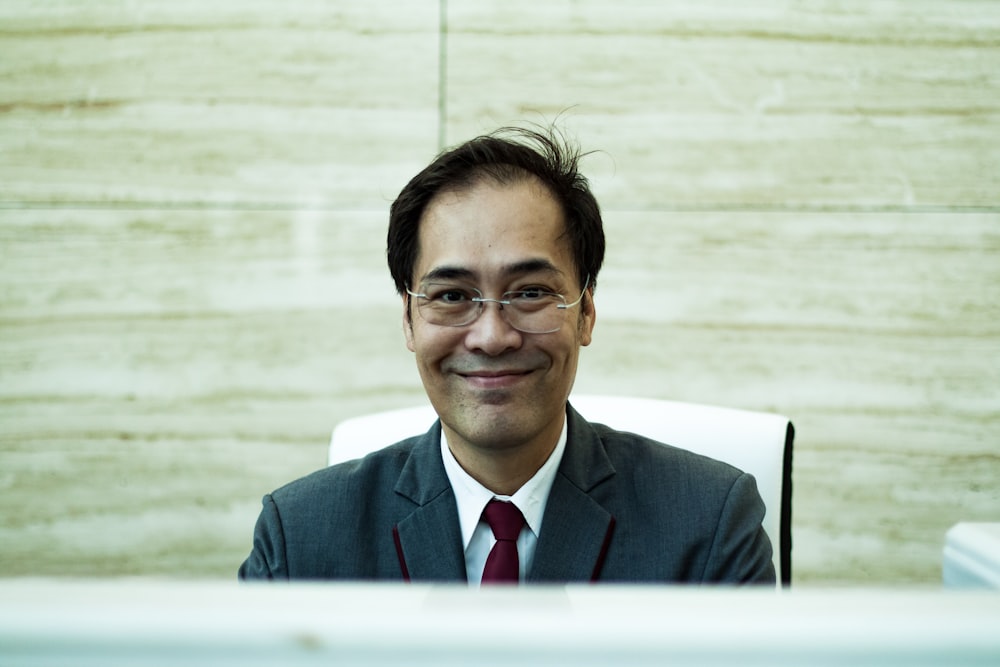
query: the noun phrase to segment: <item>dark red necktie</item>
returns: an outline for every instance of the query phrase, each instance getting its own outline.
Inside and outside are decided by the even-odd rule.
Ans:
[[[525,522],[522,512],[512,503],[493,499],[487,505],[483,514],[497,541],[488,555],[481,583],[517,583],[519,579],[519,562],[516,541]]]

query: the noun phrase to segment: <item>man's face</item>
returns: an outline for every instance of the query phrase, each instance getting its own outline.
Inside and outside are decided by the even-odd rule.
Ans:
[[[463,328],[428,324],[418,310],[416,297],[404,302],[404,328],[408,348],[415,353],[417,366],[430,401],[438,413],[452,448],[493,449],[554,446],[562,427],[566,402],[575,379],[580,345],[589,345],[595,319],[591,294],[577,306],[567,309],[561,329],[552,333],[530,334],[517,331],[504,320],[496,303],[487,303],[478,319]],[[485,179],[467,190],[440,193],[428,205],[421,220],[418,241],[419,253],[409,289],[418,292],[427,280],[444,276],[466,287],[478,289],[486,298],[500,298],[503,293],[535,286],[564,295],[567,303],[575,301],[582,291],[559,205],[540,181],[530,180],[504,186]]]

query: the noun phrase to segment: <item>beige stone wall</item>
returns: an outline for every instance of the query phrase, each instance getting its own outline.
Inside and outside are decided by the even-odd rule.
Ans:
[[[793,577],[801,585],[938,582],[943,531],[959,520],[1000,520],[1000,3],[978,1],[695,3],[449,0],[443,41],[439,2],[62,1],[0,4],[0,575],[162,574],[230,578],[246,553],[261,493],[323,465],[329,428],[347,415],[420,402],[424,394],[401,337],[398,305],[383,262],[386,209],[401,186],[438,148],[504,124],[556,119],[593,154],[585,163],[605,210],[610,253],[599,285],[596,343],[584,353],[577,390],[641,395],[782,412],[796,422]]]

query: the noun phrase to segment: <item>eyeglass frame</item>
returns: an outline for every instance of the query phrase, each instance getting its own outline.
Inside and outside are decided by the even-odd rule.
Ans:
[[[500,313],[504,312],[503,306],[513,306],[512,302],[508,300],[484,297],[478,287],[469,288],[480,296],[470,297],[470,302],[478,305],[474,316],[469,321],[459,324],[436,324],[428,321],[427,323],[433,326],[439,326],[453,328],[459,328],[469,326],[477,321],[485,311],[485,303],[498,303]],[[581,303],[589,287],[590,275],[588,274],[579,297],[573,303],[565,303],[565,299],[565,295],[554,292],[547,292],[548,294],[560,297],[564,303],[555,305],[557,310],[566,310],[575,307]],[[506,315],[501,314],[502,319],[510,326],[521,333],[537,335],[556,333],[562,326],[550,330],[535,332],[522,330],[513,324]],[[428,294],[412,292],[407,285],[403,287],[409,296],[429,300]],[[511,290],[501,294],[501,298],[506,295],[526,291],[524,290]],[[419,302],[417,310],[420,311]]]

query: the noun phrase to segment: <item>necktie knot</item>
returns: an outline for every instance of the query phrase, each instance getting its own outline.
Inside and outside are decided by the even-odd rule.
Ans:
[[[484,511],[485,518],[497,540],[516,541],[525,523],[525,519],[519,509],[512,503],[493,499],[487,505]]]

